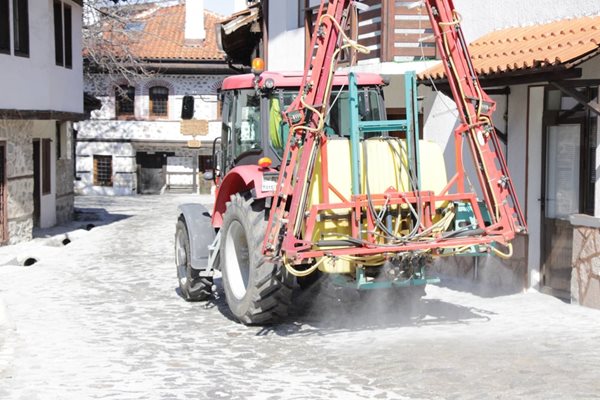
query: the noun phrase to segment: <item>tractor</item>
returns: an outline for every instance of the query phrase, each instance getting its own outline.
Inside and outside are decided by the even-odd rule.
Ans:
[[[455,131],[456,173],[448,179],[442,151],[438,145],[418,138],[416,76],[410,72],[405,75],[406,119],[386,120],[382,91],[385,81],[377,74],[335,72],[339,53],[348,47],[363,52],[368,50],[344,34],[350,7],[357,6],[353,0],[322,0],[310,48],[314,50],[301,74],[262,71],[260,59],[253,63],[253,73],[228,77],[222,82],[222,135],[213,144],[214,169],[205,176],[218,184],[212,213],[196,203],[180,205],[175,237],[176,264],[180,290],[186,300],[205,300],[211,296],[215,271],[220,269],[226,301],[233,315],[243,324],[272,324],[286,317],[295,285],[304,288],[325,276],[335,285],[364,292],[377,289],[422,295],[425,284],[439,281],[427,275],[427,267],[434,257],[488,253],[509,258],[512,238],[526,226],[491,118],[496,105],[479,86],[460,27],[460,18],[450,0],[425,1],[461,121]],[[463,154],[465,144],[477,168],[473,179],[480,187],[467,190]]]

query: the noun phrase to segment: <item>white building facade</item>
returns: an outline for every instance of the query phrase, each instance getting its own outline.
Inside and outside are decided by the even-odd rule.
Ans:
[[[220,75],[185,75],[161,74],[160,76],[137,81],[133,86],[133,105],[128,117],[119,114],[118,106],[119,96],[118,81],[105,76],[104,96],[98,96],[102,104],[100,109],[91,111],[91,119],[77,123],[77,160],[75,189],[78,194],[131,195],[139,193],[156,193],[169,188],[192,187],[196,178],[196,186],[202,185],[202,191],[210,190],[210,183],[204,183],[198,174],[209,168],[212,157],[212,143],[220,134],[217,90],[224,77]],[[200,132],[195,136],[181,134],[182,121],[181,117],[183,96],[192,96],[194,100],[194,119],[207,121],[208,130]],[[150,93],[154,87],[167,88],[168,92],[165,102],[165,114],[158,117],[152,115]],[[187,145],[190,140],[197,140],[201,142],[200,148],[192,148]],[[99,160],[103,160],[106,172],[97,169]],[[102,174],[108,174],[111,179],[106,179]]]
[[[80,194],[126,195],[160,193],[165,190],[180,189],[210,192],[212,183],[203,179],[202,172],[212,169],[212,148],[214,139],[220,136],[220,118],[217,92],[225,76],[235,72],[228,67],[216,44],[215,27],[221,17],[203,9],[203,0],[188,0],[179,4],[166,6],[158,4],[133,21],[142,38],[141,45],[132,43],[131,50],[149,72],[128,80],[105,74],[98,74],[86,81],[86,92],[95,95],[101,105],[90,112],[90,118],[77,124],[77,160],[75,190]],[[182,122],[183,98],[194,99],[189,121]]]
[[[70,220],[73,213],[73,185],[72,122],[83,117],[83,82],[81,48],[81,38],[82,2],[66,0],[46,1],[20,0],[0,0],[0,67],[2,71],[0,75],[0,179],[0,243],[11,244],[31,238],[33,226],[44,228]]]

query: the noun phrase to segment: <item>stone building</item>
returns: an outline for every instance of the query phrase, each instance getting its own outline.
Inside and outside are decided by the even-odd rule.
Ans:
[[[201,172],[211,167],[213,140],[220,135],[219,110],[217,91],[225,75],[233,73],[217,46],[215,27],[221,17],[204,9],[202,0],[188,0],[184,3],[169,6],[151,5],[137,16],[131,19],[125,27],[136,31],[141,39],[130,46],[130,51],[142,62],[149,74],[143,74],[131,81],[102,73],[85,81],[86,90],[100,100],[101,108],[91,111],[91,119],[77,123],[77,159],[75,191],[82,194],[132,195],[138,193],[158,193],[166,189],[188,189],[200,187],[203,192],[210,191],[210,182],[204,182]],[[182,104],[184,96],[194,97],[193,119],[208,121],[195,137],[182,135]],[[200,141],[200,147],[189,146],[189,141]]]
[[[73,189],[74,163],[72,155],[72,122],[83,117],[83,89],[81,45],[82,0],[59,0],[52,2],[36,2],[25,0],[0,0],[0,94],[0,191],[0,244],[11,244],[30,239],[34,227],[48,227],[70,220],[73,212]]]

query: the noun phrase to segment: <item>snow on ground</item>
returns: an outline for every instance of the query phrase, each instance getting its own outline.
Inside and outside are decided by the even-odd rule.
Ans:
[[[325,290],[313,301],[301,298],[288,322],[274,327],[245,327],[232,320],[222,295],[207,303],[187,303],[177,296],[173,251],[173,240],[177,203],[191,200],[209,204],[209,197],[167,195],[123,198],[78,197],[79,220],[67,227],[40,232],[44,236],[26,244],[0,248],[0,399],[321,399],[475,399],[488,398],[585,399],[600,398],[600,311],[569,305],[535,291],[510,296],[484,297],[473,294],[467,282],[427,287],[427,297],[415,303],[392,303],[383,293],[363,303],[348,295],[342,302]],[[40,260],[29,268],[18,265],[29,256]],[[72,240],[67,246],[61,244],[65,238]],[[93,230],[80,229],[94,223]]]

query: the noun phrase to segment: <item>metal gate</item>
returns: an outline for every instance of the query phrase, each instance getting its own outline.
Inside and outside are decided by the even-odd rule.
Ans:
[[[7,198],[6,175],[6,145],[4,142],[0,142],[0,245],[8,240],[7,225]]]

